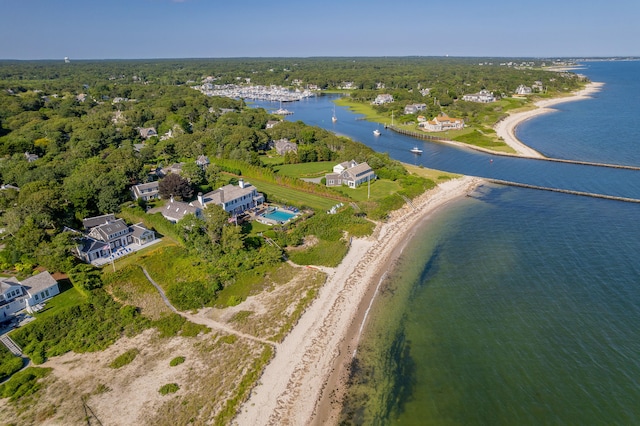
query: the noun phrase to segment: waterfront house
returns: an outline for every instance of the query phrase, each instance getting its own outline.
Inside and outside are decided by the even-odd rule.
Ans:
[[[38,274],[20,281],[14,277],[6,278],[0,278],[0,323],[12,319],[15,313],[25,309],[29,312],[38,311],[43,302],[60,293],[57,281],[51,275],[47,270]]]
[[[494,95],[487,90],[484,89],[477,93],[463,95],[462,100],[467,101],[479,103],[487,103],[494,102],[496,99]]]
[[[359,164],[354,160],[352,160],[335,165],[332,173],[325,175],[326,185],[330,187],[335,186],[340,186],[345,185],[351,188],[355,188],[364,183],[376,179],[377,177],[369,165],[365,162]]]
[[[199,193],[196,200],[189,204],[199,209],[204,209],[211,204],[216,204],[220,206],[227,212],[233,215],[238,215],[246,211],[256,207],[264,203],[264,198],[263,194],[259,193],[255,187],[241,178],[237,186],[229,184],[208,193],[204,194]]]
[[[377,105],[382,105],[382,104],[394,102],[394,97],[390,94],[378,94],[372,104]]]
[[[160,198],[159,191],[159,184],[158,180],[153,182],[145,183],[132,186],[131,191],[134,199],[137,200],[141,199],[147,201]]]
[[[437,132],[442,131],[462,129],[464,126],[464,120],[457,118],[452,118],[445,114],[441,113],[436,117],[432,120],[423,121],[419,123],[419,127],[428,132]]]

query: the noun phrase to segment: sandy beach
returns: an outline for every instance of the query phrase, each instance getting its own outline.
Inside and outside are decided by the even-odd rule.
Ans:
[[[554,111],[553,106],[567,102],[583,100],[591,97],[592,94],[600,91],[604,83],[595,82],[591,82],[583,89],[574,93],[569,96],[542,100],[535,103],[536,109],[512,114],[495,125],[495,129],[497,133],[504,141],[508,145],[514,149],[518,155],[527,157],[538,158],[544,158],[544,156],[535,150],[523,144],[515,135],[515,130],[519,124],[534,117]]]
[[[339,266],[328,271],[327,281],[312,304],[292,331],[277,348],[275,356],[266,368],[258,384],[240,410],[233,423],[239,425],[292,425],[336,423],[340,407],[339,400],[345,370],[352,358],[370,302],[375,297],[377,286],[414,232],[414,225],[454,199],[465,195],[481,183],[481,178],[463,177],[443,183],[422,195],[391,215],[388,221],[378,225],[372,237],[352,239],[350,250]]]

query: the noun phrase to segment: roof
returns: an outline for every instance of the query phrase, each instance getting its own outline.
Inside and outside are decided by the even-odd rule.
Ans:
[[[20,286],[20,282],[14,277],[9,277],[11,278],[1,278],[0,281],[0,294],[5,293],[6,290],[8,290],[13,287],[18,287]]]
[[[109,248],[108,244],[102,241],[99,241],[90,237],[86,236],[81,238],[79,242],[83,245],[77,249],[79,253],[88,253]]]
[[[145,233],[151,232],[153,232],[148,229],[141,224],[143,223],[137,223],[139,224],[135,224],[130,227],[132,231],[132,236],[138,238],[138,239],[142,237]]]
[[[230,184],[224,186],[208,193],[204,194],[202,197],[202,202],[199,200],[194,201],[190,204],[196,207],[204,207],[209,204],[216,204],[222,206],[223,204],[253,193],[255,189],[250,183],[246,182],[244,184],[244,188]]]
[[[196,164],[201,165],[207,165],[210,163],[209,158],[205,155],[201,155],[197,158],[196,163]]]
[[[347,174],[354,177],[355,178],[362,176],[364,176],[370,173],[373,173],[373,171],[369,165],[365,162],[362,163],[348,169],[343,172],[343,176]]]
[[[172,219],[178,221],[188,214],[195,214],[199,211],[198,207],[190,205],[188,203],[177,201],[171,201],[167,203],[162,211],[162,215],[166,218],[171,220]]]
[[[83,219],[83,224],[84,228],[88,230],[97,226],[105,224],[116,220],[114,214],[107,214],[99,216],[93,217]]]
[[[155,189],[159,188],[159,183],[158,181],[154,181],[154,182],[145,183],[136,185],[133,187],[140,189],[140,190],[147,189]]]
[[[95,232],[92,229],[92,235],[97,236],[99,235],[103,241],[109,241],[109,236],[124,230],[128,230],[128,227],[122,218],[99,226],[94,228]]]
[[[26,288],[29,293],[36,293],[40,291],[46,290],[52,286],[57,284],[57,282],[51,275],[48,271],[44,271],[34,276],[28,278],[22,281],[22,285]]]

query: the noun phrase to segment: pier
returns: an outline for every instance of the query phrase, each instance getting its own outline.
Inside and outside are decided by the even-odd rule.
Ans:
[[[526,158],[532,160],[545,161],[561,163],[581,165],[619,169],[633,170],[640,171],[640,167],[636,166],[614,164],[576,160],[562,159],[546,157],[541,158],[529,157],[519,155],[510,153],[496,151],[444,138],[413,131],[403,129],[389,125],[386,128],[400,134],[418,139],[435,142],[441,142],[471,149],[496,156]]]
[[[547,187],[514,182],[488,178],[483,178],[487,181],[495,184],[532,189],[568,194],[596,198],[611,200],[634,203],[640,204],[640,199],[608,195],[563,189]]]

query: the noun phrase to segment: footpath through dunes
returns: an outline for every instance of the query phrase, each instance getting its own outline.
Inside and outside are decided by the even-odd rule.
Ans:
[[[315,423],[335,423],[340,409],[339,402],[344,383],[344,374],[352,358],[368,308],[383,275],[390,269],[414,231],[415,225],[452,199],[462,196],[481,183],[481,179],[464,177],[446,182],[427,192],[399,210],[391,213],[388,222],[378,225],[373,235],[368,238],[354,238],[349,251],[341,263],[330,276],[313,303],[302,316],[296,326],[278,347],[275,356],[266,368],[257,386],[253,389],[249,398],[242,406],[233,423],[237,425],[297,425]]]
[[[170,302],[167,297],[162,288],[153,280],[144,267],[142,267],[142,271],[151,284],[156,288],[164,302],[173,312],[196,324],[204,325],[210,328],[220,330],[233,335],[246,339],[258,342],[276,347],[278,345],[273,341],[271,341],[247,334],[234,329],[226,324],[206,317],[201,315],[193,314],[177,310]]]

